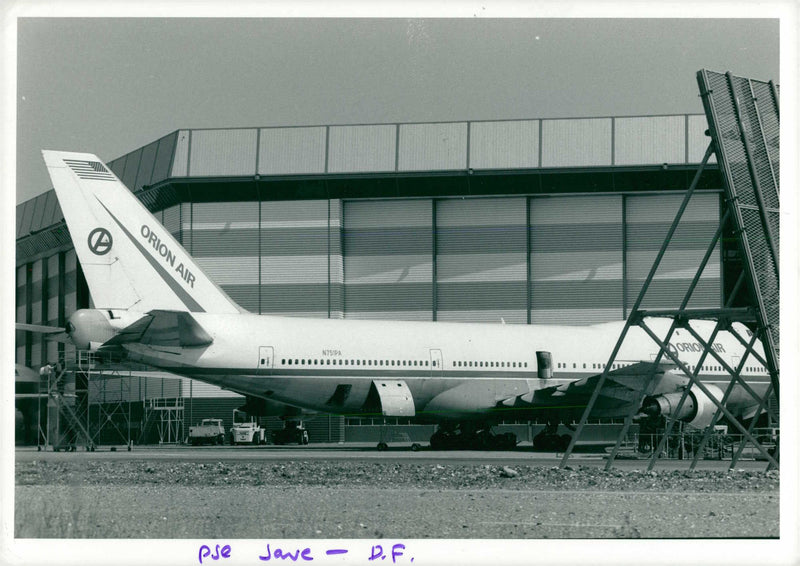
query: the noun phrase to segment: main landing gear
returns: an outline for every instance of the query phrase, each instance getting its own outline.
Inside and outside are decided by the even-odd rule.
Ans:
[[[548,451],[565,451],[569,445],[571,440],[571,436],[567,434],[560,435],[557,433],[559,424],[557,420],[554,422],[548,422],[543,430],[534,437],[533,442],[533,448],[537,450]]]
[[[517,443],[516,435],[512,433],[493,434],[489,425],[482,423],[465,422],[467,423],[446,423],[439,425],[438,430],[430,437],[430,445],[433,450],[461,449],[466,450],[506,450],[513,449]]]

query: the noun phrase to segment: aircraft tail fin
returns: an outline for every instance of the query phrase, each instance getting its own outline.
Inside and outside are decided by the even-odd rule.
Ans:
[[[143,312],[159,309],[196,312],[235,313],[242,312],[241,308],[206,275],[189,254],[107,167],[93,154],[43,150],[43,155],[92,297],[96,308],[128,309]]]

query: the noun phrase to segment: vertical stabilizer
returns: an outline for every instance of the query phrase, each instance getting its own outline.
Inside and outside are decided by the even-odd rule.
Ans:
[[[207,277],[189,254],[105,165],[93,154],[54,151],[42,152],[96,308],[128,309],[145,312],[155,309],[221,313],[236,313],[242,310]]]

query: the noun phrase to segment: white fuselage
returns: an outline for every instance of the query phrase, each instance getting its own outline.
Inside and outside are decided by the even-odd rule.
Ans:
[[[195,320],[213,337],[212,345],[202,348],[155,347],[137,343],[125,345],[131,357],[170,372],[208,382],[227,389],[307,409],[344,414],[359,413],[365,406],[373,381],[401,381],[409,386],[417,418],[475,418],[494,409],[499,402],[536,390],[601,373],[625,323],[615,322],[583,327],[524,325],[364,321],[291,318],[242,314],[227,315],[194,313]],[[639,327],[632,327],[613,365],[617,366],[654,360],[659,348]],[[670,341],[682,361],[694,370],[702,347],[686,330],[678,329]],[[735,369],[746,348],[725,331],[714,338],[715,351]],[[721,381],[723,391],[730,379],[718,361],[708,356],[699,375],[704,382]],[[549,379],[539,378],[536,351],[551,352],[553,375]],[[749,381],[768,381],[765,369],[751,358],[742,373]],[[647,322],[659,336],[664,336],[671,321],[652,319]],[[712,332],[713,323],[693,321],[692,326],[706,340]]]

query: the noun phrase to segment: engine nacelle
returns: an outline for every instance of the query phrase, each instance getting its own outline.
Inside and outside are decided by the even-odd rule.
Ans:
[[[676,392],[664,394],[648,398],[643,405],[642,411],[649,416],[663,416],[686,422],[693,427],[702,429],[710,425],[718,407],[700,388],[691,388],[678,415],[677,411],[678,405],[683,392]],[[724,394],[716,385],[708,384],[705,386],[714,399],[720,402]]]

